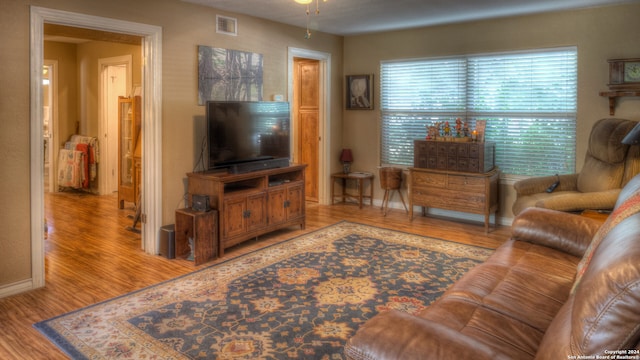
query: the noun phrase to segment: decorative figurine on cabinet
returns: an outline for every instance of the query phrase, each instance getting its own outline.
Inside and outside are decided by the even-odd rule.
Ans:
[[[462,137],[462,122],[460,118],[457,118],[456,121],[455,129],[456,131],[456,136],[458,137]]]

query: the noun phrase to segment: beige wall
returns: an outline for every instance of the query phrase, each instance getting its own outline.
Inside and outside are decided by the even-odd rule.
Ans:
[[[0,220],[0,255],[0,288],[31,279],[30,230],[30,170],[29,59],[30,5],[155,25],[162,27],[162,74],[163,78],[162,133],[163,168],[162,211],[164,224],[172,223],[175,209],[179,204],[185,190],[183,183],[184,174],[192,170],[196,162],[203,129],[204,107],[197,105],[197,45],[205,45],[260,53],[264,55],[264,94],[267,101],[275,94],[287,95],[287,48],[294,47],[330,53],[332,63],[330,96],[332,104],[341,104],[343,38],[316,32],[311,40],[304,40],[304,29],[279,24],[236,14],[230,14],[176,0],[122,0],[100,1],[70,0],[14,0],[0,2],[0,37],[3,45],[0,54],[0,63],[5,71],[0,88],[0,165],[0,197],[6,205]],[[238,18],[238,37],[228,36],[215,33],[215,17],[217,13]],[[331,112],[331,148],[340,149],[342,107],[335,105]],[[78,118],[84,113],[78,111]]]
[[[56,60],[58,65],[57,83],[58,109],[58,115],[57,134],[59,143],[54,145],[59,148],[75,131],[76,125],[78,121],[77,111],[78,107],[77,103],[78,99],[77,86],[77,46],[74,44],[45,41],[44,46],[44,59],[49,60]]]
[[[578,46],[578,78],[577,171],[582,167],[587,144],[586,140],[592,126],[597,119],[609,116],[608,99],[599,96],[599,92],[607,90],[608,74],[607,59],[640,57],[640,22],[636,19],[640,12],[640,4],[628,5],[510,18],[359,36],[345,37],[344,66],[344,75],[373,73],[375,77],[375,111],[344,111],[344,146],[354,149],[354,169],[376,172],[380,163],[379,74],[380,60],[444,56],[568,46]],[[629,98],[619,102],[615,116],[640,121],[640,98]],[[511,179],[507,179],[501,188],[501,216],[512,218],[511,206],[514,198]],[[381,199],[382,191],[377,190],[376,197]]]
[[[129,55],[132,55],[132,84],[140,86],[142,81],[141,46],[99,41],[91,41],[77,45],[78,84],[79,88],[78,111],[80,125],[79,129],[81,134],[91,136],[97,137],[99,129],[99,87],[100,83],[99,78],[100,74],[99,64],[99,60],[105,58]]]
[[[141,65],[141,46],[96,41],[92,41],[79,44],[44,41],[44,59],[58,61],[58,138],[61,146],[78,129],[81,134],[98,137],[99,117],[98,107],[99,83],[99,72],[98,63],[99,59],[127,55],[132,55],[132,83],[138,85],[142,82]]]

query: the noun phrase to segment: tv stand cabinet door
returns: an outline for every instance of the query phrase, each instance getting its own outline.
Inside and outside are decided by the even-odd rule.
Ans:
[[[256,194],[248,196],[247,199],[247,231],[259,230],[265,227],[267,222],[266,196],[266,192],[261,192]]]
[[[286,220],[286,210],[285,206],[286,202],[286,195],[285,190],[282,186],[277,189],[269,190],[268,195],[268,205],[269,221],[269,225],[274,225],[282,223]]]
[[[222,219],[221,226],[222,242],[235,237],[241,236],[251,231],[263,229],[266,225],[266,192],[259,192],[254,194],[234,196],[226,197],[223,203]]]
[[[246,231],[246,210],[247,210],[245,197],[229,197],[224,200],[223,205],[221,227],[221,241],[223,244],[225,240],[231,237],[244,234]]]
[[[305,185],[303,180],[299,184],[295,184],[288,187],[287,192],[287,219],[292,219],[305,216]]]
[[[304,216],[305,212],[305,204],[304,181],[299,181],[291,185],[279,187],[268,191],[268,210],[269,224],[270,226],[282,224],[288,221]]]

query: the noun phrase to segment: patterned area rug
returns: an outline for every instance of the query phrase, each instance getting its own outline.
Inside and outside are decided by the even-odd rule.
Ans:
[[[465,272],[488,257],[492,250],[348,222],[342,222],[220,264],[101,303],[35,324],[37,328],[73,359],[343,359],[343,344],[362,323],[382,310],[397,309],[413,313],[428,305]]]

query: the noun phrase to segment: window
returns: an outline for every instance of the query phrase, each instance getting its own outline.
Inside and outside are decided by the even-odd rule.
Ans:
[[[413,165],[413,139],[424,139],[427,126],[439,121],[448,121],[453,124],[456,118],[460,118],[474,128],[476,119],[487,120],[485,140],[496,143],[496,162],[504,173],[536,176],[559,173],[570,173],[575,171],[575,131],[577,100],[577,50],[573,47],[568,48],[509,53],[474,55],[461,57],[394,61],[386,61],[381,63],[382,160],[383,164]]]

